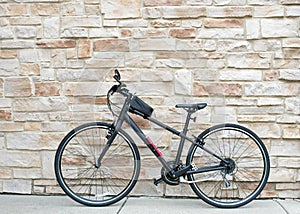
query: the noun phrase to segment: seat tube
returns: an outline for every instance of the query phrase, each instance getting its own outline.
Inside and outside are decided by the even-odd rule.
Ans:
[[[184,135],[185,137],[188,131],[189,123],[191,118],[192,112],[190,111],[188,111],[188,116],[187,114],[186,120],[183,131],[181,131],[183,132],[180,134],[184,136],[181,136],[181,138],[177,153],[175,161],[176,166],[177,165],[179,164],[182,153],[185,140]]]

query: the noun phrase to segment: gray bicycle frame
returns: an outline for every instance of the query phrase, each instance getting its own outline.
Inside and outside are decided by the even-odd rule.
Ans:
[[[196,170],[191,170],[192,168],[191,166],[187,166],[180,170],[175,172],[169,165],[167,161],[160,155],[158,154],[156,149],[151,145],[147,139],[147,137],[139,127],[134,121],[128,114],[130,103],[133,96],[129,91],[125,89],[121,89],[121,90],[117,92],[126,97],[126,99],[121,110],[121,112],[118,118],[112,134],[109,139],[105,147],[96,162],[96,166],[101,166],[101,161],[107,151],[115,138],[117,134],[120,130],[124,121],[126,121],[134,131],[139,137],[147,146],[154,154],[161,163],[166,170],[176,177],[185,174],[190,174],[206,172],[211,171],[222,170],[226,168],[225,166],[218,165],[204,168],[200,168]],[[226,164],[228,164],[228,161],[220,157],[211,151],[203,147],[203,145],[198,142],[186,136],[188,129],[189,123],[191,119],[191,115],[197,110],[188,110],[188,114],[186,120],[183,131],[180,132],[157,120],[151,117],[147,117],[146,119],[164,129],[181,138],[180,142],[176,156],[175,163],[176,167],[180,162],[181,157],[185,141],[186,140],[200,147],[200,148],[221,161]]]

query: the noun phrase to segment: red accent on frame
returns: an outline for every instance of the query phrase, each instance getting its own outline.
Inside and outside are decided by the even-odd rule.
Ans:
[[[147,142],[148,142],[153,149],[157,155],[157,156],[162,157],[163,155],[161,152],[152,141],[150,138],[151,137],[146,137]]]

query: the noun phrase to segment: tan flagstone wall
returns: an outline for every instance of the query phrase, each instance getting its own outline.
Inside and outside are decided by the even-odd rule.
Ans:
[[[198,114],[198,121],[191,125],[192,132],[198,134],[204,129],[214,124],[228,122],[239,123],[252,129],[264,140],[271,156],[271,176],[262,197],[300,198],[300,37],[300,0],[23,0],[17,1],[1,0],[0,5],[0,193],[46,194],[61,193],[53,175],[53,162],[55,151],[60,141],[67,132],[81,123],[99,120],[111,120],[103,98],[107,90],[113,83],[111,78],[114,68],[119,68],[124,79],[129,87],[157,109],[153,116],[180,129],[184,118],[184,112],[174,108],[175,103],[198,102],[207,102],[210,106]],[[152,195],[193,195],[187,185],[177,189],[163,186],[155,187],[152,182],[152,177],[158,177],[160,173],[160,165],[147,152],[142,161],[143,171],[140,181],[133,194]],[[154,139],[167,156],[174,157],[178,139],[160,130],[156,130],[145,121],[140,122]],[[143,154],[145,150],[141,143],[137,142]]]

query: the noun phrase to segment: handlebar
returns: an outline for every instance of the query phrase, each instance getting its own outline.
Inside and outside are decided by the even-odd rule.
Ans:
[[[116,74],[112,77],[120,84],[116,85],[113,85],[109,91],[108,90],[108,94],[109,94],[113,95],[115,92],[119,92],[124,95],[126,94],[122,93],[121,93],[123,88],[126,87],[126,84],[122,83],[121,81],[121,77],[119,72],[116,68],[115,73]]]
[[[107,104],[110,111],[114,114],[111,107],[110,96],[117,92],[123,95],[124,96],[128,98],[126,99],[131,99],[132,97],[132,92],[131,94],[127,88],[126,90],[126,84],[122,83],[120,74],[118,70],[116,68],[115,72],[115,75],[113,77],[118,83],[117,85],[113,85],[110,89],[107,94]]]

